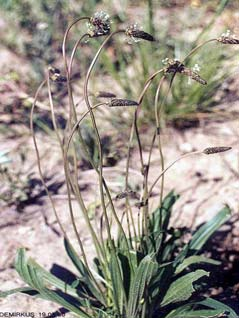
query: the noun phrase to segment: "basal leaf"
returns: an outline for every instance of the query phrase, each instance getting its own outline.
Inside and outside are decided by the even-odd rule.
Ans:
[[[104,303],[104,300],[101,294],[95,285],[91,274],[86,267],[77,254],[73,247],[67,239],[64,239],[64,244],[66,251],[72,262],[80,273],[80,275],[86,284],[93,296],[98,299],[101,303]]]
[[[17,252],[17,254],[15,262],[15,267],[18,273],[21,277],[23,280],[25,282],[30,286],[34,288],[34,285],[31,279],[31,277],[29,273],[29,270],[26,257],[25,250],[24,248],[20,248]]]
[[[56,288],[64,292],[69,295],[77,297],[78,295],[78,294],[77,290],[68,284],[63,281],[44,269],[44,268],[39,265],[36,261],[29,257],[28,264],[29,265],[37,270],[37,272],[41,274],[41,276],[44,281],[49,283]]]
[[[179,197],[179,196],[174,193],[174,191],[171,191],[164,199],[161,207],[157,208],[152,214],[151,219],[150,217],[149,229],[151,233],[155,232],[160,230],[160,215],[162,212],[162,230],[165,231],[167,230],[171,214],[172,208],[174,204]]]
[[[199,229],[193,236],[189,244],[189,249],[193,251],[196,253],[200,250],[212,235],[230,218],[231,214],[230,208],[226,206],[216,215],[209,221],[205,224],[199,228]]]
[[[145,292],[146,292],[152,277],[155,272],[158,268],[158,264],[154,261],[152,256],[148,255],[142,259],[140,263],[137,270],[136,269],[135,275],[131,282],[130,289],[128,307],[128,316],[134,318],[134,317],[138,317],[137,314],[138,310],[140,310],[140,304],[145,300],[143,299]]]
[[[85,318],[89,318],[91,317],[87,314],[82,310],[81,311],[80,305],[81,305],[78,299],[71,297],[70,300],[65,298],[64,294],[61,294],[54,290],[52,290],[48,288],[44,285],[43,280],[40,273],[34,268],[30,266],[29,267],[29,272],[33,283],[35,287],[41,295],[44,298],[50,301],[52,301],[59,304],[70,311],[71,312],[79,315],[80,317]]]
[[[112,253],[109,266],[112,284],[112,291],[115,305],[119,315],[122,315],[123,307],[123,295],[124,291],[122,289],[122,272],[120,267],[120,273],[118,268],[120,263],[119,259],[120,258],[116,259],[117,256],[113,254]]]
[[[161,303],[162,307],[170,304],[188,300],[192,295],[195,290],[193,284],[195,282],[204,276],[209,276],[209,273],[203,270],[198,270],[194,272],[192,272],[181,277],[176,280],[170,285],[168,290],[165,295]]]
[[[4,298],[10,295],[18,293],[23,293],[29,295],[34,296],[38,294],[39,294],[36,290],[30,287],[19,287],[21,288],[17,288],[6,291],[0,291],[0,298]]]
[[[220,309],[221,310],[210,310],[212,309],[204,310],[194,310],[190,308],[192,307],[184,306],[186,307],[179,308],[169,313],[165,318],[216,318],[223,317],[224,313],[224,310]]]
[[[205,298],[203,301],[199,302],[199,304],[210,308],[222,310],[227,313],[227,318],[238,318],[238,316],[233,309],[223,303],[211,298]]]
[[[193,265],[201,263],[206,263],[216,265],[220,265],[220,262],[203,256],[194,255],[184,259],[184,260],[181,264],[177,266],[175,273],[176,274],[178,274],[191,265]]]

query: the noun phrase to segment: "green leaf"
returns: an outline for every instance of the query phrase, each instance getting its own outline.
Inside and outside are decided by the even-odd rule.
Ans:
[[[184,318],[184,317],[188,318],[192,317],[193,318],[199,318],[206,317],[208,318],[217,317],[238,318],[237,314],[228,306],[220,302],[210,298],[206,298],[202,301],[198,302],[193,302],[189,304],[184,305],[173,310],[164,318]]]
[[[206,299],[200,302],[199,304],[205,306],[209,307],[209,308],[225,310],[223,311],[227,312],[227,318],[238,318],[238,316],[233,309],[226,305],[214,299],[210,298],[206,298]]]
[[[86,267],[77,254],[73,247],[67,239],[64,239],[64,244],[66,251],[72,262],[80,273],[82,279],[85,283],[94,297],[99,300],[102,304],[104,304],[104,300],[101,294],[95,285],[91,274]]]
[[[226,206],[225,208],[224,208],[208,222],[199,228],[199,229],[193,236],[189,244],[189,249],[196,252],[195,253],[195,254],[199,251],[213,234],[230,218],[231,214],[230,208]]]
[[[165,318],[213,318],[220,317],[223,313],[224,315],[224,311],[223,309],[213,310],[193,310],[192,311],[191,306],[183,306],[169,313]]]
[[[6,291],[0,291],[0,298],[4,298],[10,295],[18,293],[23,293],[29,295],[34,296],[38,294],[39,294],[36,290],[29,287],[19,287],[21,288],[17,288]]]
[[[49,283],[60,290],[72,296],[78,297],[79,295],[77,289],[71,286],[63,281],[44,269],[44,268],[39,265],[36,261],[31,258],[29,258],[28,263],[29,266],[36,269],[43,279],[45,281]]]
[[[31,278],[32,281],[35,287],[41,295],[41,296],[50,301],[52,301],[59,304],[70,311],[76,314],[80,315],[80,317],[85,318],[89,318],[91,317],[78,307],[81,305],[79,301],[75,298],[71,297],[71,300],[67,299],[67,300],[57,292],[53,290],[47,289],[43,282],[43,278],[36,268],[29,266],[29,271]]]
[[[25,282],[31,286],[35,290],[39,293],[41,297],[47,300],[55,302],[61,305],[72,312],[80,315],[80,317],[87,318],[91,318],[87,314],[78,307],[78,306],[82,305],[81,304],[78,297],[78,299],[71,296],[65,295],[64,297],[59,295],[56,291],[51,290],[45,287],[44,284],[43,270],[36,265],[36,263],[33,264],[32,259],[29,265],[25,253],[25,248],[20,248],[17,255],[16,260],[16,268],[19,274]],[[71,302],[65,299],[66,296],[71,298]],[[74,303],[78,304],[77,308]]]
[[[134,317],[138,317],[137,312],[140,310],[141,304],[144,300],[145,293],[147,290],[149,284],[153,275],[154,275],[158,268],[158,263],[154,261],[152,256],[148,255],[141,260],[141,261],[135,273],[135,275],[131,282],[130,287],[129,297],[128,308],[128,316],[134,318]]]
[[[195,290],[192,284],[204,276],[209,276],[209,273],[203,270],[197,270],[197,271],[189,273],[179,278],[170,285],[168,290],[165,295],[161,303],[162,307],[172,303],[174,303],[188,300],[192,295]]]
[[[111,255],[109,266],[112,284],[112,291],[113,295],[114,303],[119,314],[120,315],[122,314],[123,308],[123,293],[124,291],[122,289],[122,270],[120,273],[118,267],[120,263],[119,258],[117,260],[117,256],[114,254]]]
[[[34,288],[34,285],[32,281],[31,277],[29,273],[29,269],[27,263],[25,252],[25,250],[24,248],[20,248],[17,252],[17,254],[15,262],[15,267],[20,276],[24,281],[25,282],[30,286]]]
[[[204,245],[209,239],[230,217],[231,215],[230,210],[227,206],[224,208],[216,215],[209,221],[203,225],[196,231],[191,240],[188,244],[186,244],[182,250],[177,256],[175,262],[179,264],[181,264],[187,256],[191,256],[199,253],[199,252]]]
[[[220,265],[221,262],[214,260],[203,256],[193,255],[195,256],[191,256],[185,259],[184,260],[181,264],[177,266],[175,273],[175,274],[179,274],[180,273],[184,270],[191,265],[196,264],[202,263],[206,263],[216,265]]]
[[[160,230],[160,215],[162,212],[162,230],[165,231],[167,230],[169,222],[171,216],[172,208],[174,204],[179,197],[179,195],[176,195],[172,190],[164,199],[162,203],[162,206],[156,209],[152,214],[149,224],[149,229],[151,233],[156,232]]]

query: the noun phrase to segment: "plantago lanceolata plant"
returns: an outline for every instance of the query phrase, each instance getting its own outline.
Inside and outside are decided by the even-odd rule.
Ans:
[[[64,35],[62,49],[66,76],[57,69],[50,67],[44,80],[37,90],[31,113],[31,129],[37,157],[38,167],[41,179],[51,202],[58,223],[63,233],[66,252],[77,270],[75,281],[71,284],[56,277],[45,270],[31,258],[27,258],[24,248],[19,249],[16,260],[16,270],[28,286],[0,293],[2,297],[18,292],[43,298],[55,302],[80,317],[89,318],[96,317],[129,318],[224,317],[237,318],[236,313],[229,307],[213,299],[195,296],[195,282],[199,287],[210,274],[200,267],[202,262],[218,266],[218,262],[200,255],[200,251],[211,236],[230,216],[230,210],[227,206],[194,233],[190,241],[183,244],[184,230],[168,228],[173,206],[178,197],[173,191],[164,198],[164,174],[178,161],[192,155],[205,154],[214,154],[230,150],[230,147],[212,147],[184,155],[172,162],[169,166],[165,167],[161,138],[161,117],[164,104],[176,76],[187,76],[203,85],[208,84],[197,72],[185,66],[187,58],[209,42],[214,41],[227,44],[237,43],[236,38],[232,38],[228,35],[202,43],[190,52],[182,61],[166,59],[166,67],[156,71],[147,79],[138,99],[116,98],[115,94],[103,91],[96,93],[89,93],[89,83],[92,73],[102,51],[113,36],[124,33],[133,43],[139,40],[154,41],[154,37],[140,29],[137,24],[111,32],[109,15],[102,11],[90,17],[79,18],[68,27]],[[82,254],[77,253],[70,240],[44,179],[44,175],[33,124],[33,119],[40,93],[45,85],[48,93],[51,117],[54,129],[61,151],[67,189],[70,221]],[[102,107],[109,107],[110,111],[115,107],[122,107],[122,112],[127,110],[127,106],[135,107],[134,117],[129,140],[125,176],[125,188],[114,197],[105,177],[103,162],[104,153],[96,113]],[[91,39],[106,36],[92,60],[84,80],[84,99],[87,110],[80,116],[74,100],[74,93],[71,83],[71,74],[76,51],[84,38]],[[97,175],[101,214],[98,229],[92,224],[78,180],[79,167],[77,153],[80,148]],[[138,127],[138,120],[145,95],[156,77],[160,77],[154,99],[155,129],[150,146],[148,159],[143,158],[140,131]],[[67,86],[69,100],[68,121],[66,127],[63,131],[58,128],[55,116],[55,107],[52,95],[52,85],[59,82]],[[143,183],[141,187],[141,194],[129,188],[130,162],[134,133],[137,138]],[[72,203],[73,195],[76,200],[94,244],[96,257],[93,262],[88,259],[76,220]],[[75,44],[69,59],[66,53],[67,40],[73,26],[78,23],[85,23],[87,20],[87,33],[83,34]],[[88,115],[94,134],[98,155],[92,157],[82,133],[82,124]],[[157,140],[161,163],[161,172],[153,181],[149,180],[149,172],[153,147]],[[149,211],[149,203],[154,186],[161,180],[160,201],[157,210]],[[167,93],[159,103],[163,83],[171,75]],[[125,200],[124,208],[118,209],[117,202]],[[91,100],[92,95],[97,99],[102,99],[94,105]],[[132,205],[132,200],[137,200],[136,204]],[[135,214],[135,205],[139,211]]]

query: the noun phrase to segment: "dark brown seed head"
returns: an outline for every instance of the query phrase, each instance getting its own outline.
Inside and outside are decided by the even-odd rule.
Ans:
[[[96,97],[103,98],[114,98],[117,96],[114,94],[110,92],[100,91],[96,94]]]
[[[180,73],[185,69],[184,64],[183,64],[178,60],[170,59],[169,58],[167,62],[168,66],[165,68],[164,72],[167,73],[174,73],[178,72]]]
[[[60,70],[52,66],[50,66],[48,67],[49,75],[50,79],[54,82],[59,82],[57,83],[65,82],[67,81],[66,77],[61,75],[61,74]]]
[[[194,80],[203,85],[207,85],[206,79],[205,81],[203,78],[201,78],[199,74],[194,71],[191,70],[191,69],[184,67],[181,71],[180,73],[185,75],[189,77]]]
[[[93,17],[91,17],[89,22],[87,24],[88,29],[88,33],[90,37],[97,37],[106,35],[110,33],[110,26],[111,22],[109,16],[106,12],[102,11],[98,12],[96,12]]]
[[[200,77],[200,75],[195,72],[192,72],[191,76],[190,77],[194,80],[203,85],[207,85],[207,81]]]
[[[128,32],[127,36],[128,35],[132,37],[142,39],[147,41],[151,41],[151,42],[155,41],[154,37],[148,33],[140,30],[133,30],[129,32]]]
[[[231,44],[231,45],[235,44],[239,44],[239,39],[234,36],[230,36],[230,35],[228,36],[222,36],[218,38],[217,39],[218,42],[225,44]]]
[[[49,73],[52,74],[59,74],[60,76],[60,72],[61,73],[59,69],[54,67],[51,65],[49,65],[48,68]]]
[[[125,106],[137,106],[139,105],[138,102],[132,100],[124,99],[120,99],[114,98],[116,99],[112,99],[109,104],[110,107]]]
[[[168,59],[167,62],[168,66],[164,69],[165,74],[170,73],[179,73],[187,76],[203,85],[205,85],[208,83],[202,78],[201,78],[199,74],[192,70],[186,67],[185,66],[185,65],[178,60]]]
[[[127,191],[124,191],[116,195],[116,200],[119,200],[127,197],[138,198],[138,194],[134,191],[130,190],[125,190]]]
[[[135,207],[140,208],[148,205],[148,199],[145,201],[140,201],[135,204]]]
[[[223,152],[227,151],[232,149],[232,147],[209,147],[205,149],[204,148],[203,153],[207,155],[212,154]]]
[[[126,31],[125,32],[126,36],[130,37],[131,38],[136,40],[137,39],[142,39],[148,41],[155,41],[154,37],[150,34],[140,29],[139,28],[137,23],[136,23],[127,27]]]

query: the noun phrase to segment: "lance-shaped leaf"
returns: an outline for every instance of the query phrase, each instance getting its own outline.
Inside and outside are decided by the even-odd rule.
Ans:
[[[40,273],[34,268],[30,266],[29,267],[29,273],[31,277],[33,283],[35,287],[44,299],[55,302],[67,309],[71,312],[79,315],[80,317],[85,318],[89,318],[91,317],[80,308],[81,304],[79,300],[75,298],[71,297],[65,297],[64,294],[61,294],[54,290],[52,290],[46,287],[43,282],[44,282]]]
[[[16,288],[6,291],[0,291],[0,298],[4,298],[10,295],[18,293],[22,293],[30,296],[34,296],[39,295],[38,291],[37,291],[34,289],[30,287],[19,287],[21,288]]]
[[[131,280],[129,296],[128,307],[128,316],[132,318],[137,317],[137,313],[140,308],[141,304],[145,301],[144,298],[145,294],[148,290],[149,284],[153,276],[157,270],[158,268],[158,263],[154,261],[152,256],[148,255],[141,260],[141,261],[138,267],[132,280]]]
[[[80,309],[81,304],[79,297],[77,298],[71,296],[64,293],[60,294],[56,290],[51,290],[45,286],[45,281],[43,273],[41,270],[39,270],[35,264],[28,263],[25,253],[25,249],[21,248],[18,252],[16,260],[16,268],[19,274],[26,283],[39,293],[41,298],[58,303],[67,309],[74,313],[81,315],[80,317],[85,318],[91,318],[84,311]]]
[[[191,265],[193,265],[201,263],[206,263],[214,265],[220,265],[221,263],[221,262],[202,256],[194,255],[184,259],[184,260],[181,264],[177,266],[175,273],[175,274],[179,274],[180,273]]]
[[[198,270],[194,272],[192,272],[181,277],[176,280],[170,285],[168,290],[165,295],[161,303],[162,307],[166,306],[170,304],[188,300],[191,297],[195,290],[193,284],[201,278],[205,276],[209,276],[209,273],[203,270]]]
[[[181,307],[180,307],[170,312],[165,318],[217,318],[221,317],[221,318],[225,317],[226,318],[226,316],[224,316],[225,311],[222,309],[206,309],[196,310],[194,309],[195,305],[186,305]]]
[[[226,206],[217,214],[209,221],[199,228],[199,229],[193,236],[189,244],[189,249],[195,251],[195,253],[201,249],[211,236],[214,233],[230,218],[231,214],[231,212],[228,206]]]
[[[95,285],[91,274],[86,267],[77,254],[73,247],[67,239],[64,239],[64,245],[67,253],[72,262],[80,273],[80,277],[85,283],[92,294],[95,298],[99,300],[102,304],[104,304],[104,300],[100,292]]]

